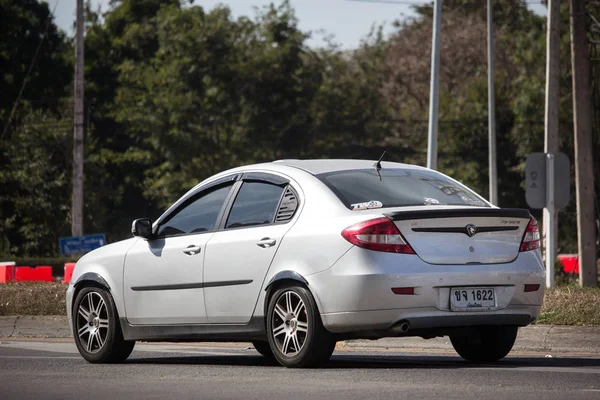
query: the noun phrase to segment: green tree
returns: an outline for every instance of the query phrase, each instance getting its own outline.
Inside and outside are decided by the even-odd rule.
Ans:
[[[61,136],[64,132],[55,130],[57,125],[63,126],[67,121],[60,115],[65,104],[61,100],[68,92],[72,72],[71,65],[72,47],[54,23],[47,3],[30,0],[18,1],[0,0],[0,195],[0,240],[3,252],[51,254],[57,246],[57,236],[66,222],[65,208],[69,208],[69,202],[63,202],[63,193],[68,193],[69,183],[64,178],[68,171],[68,165],[62,162],[64,155],[68,154],[68,147]]]

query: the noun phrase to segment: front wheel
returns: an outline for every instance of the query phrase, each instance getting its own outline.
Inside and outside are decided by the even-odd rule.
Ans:
[[[517,337],[518,327],[514,326],[491,326],[487,327],[481,327],[471,328],[466,332],[450,335],[451,343],[458,354],[467,361],[478,362],[492,362],[497,361],[505,357],[512,349]]]
[[[124,341],[116,310],[112,296],[106,290],[96,287],[85,287],[78,294],[74,303],[73,312],[73,335],[79,352],[83,358],[92,363],[105,363],[122,362],[129,356],[133,349],[136,341]]]
[[[267,316],[267,333],[270,347],[275,358],[282,366],[299,368],[317,366],[327,361],[333,352],[336,342],[334,337],[323,327],[318,309],[311,293],[305,287],[292,285],[277,290],[270,299]]]

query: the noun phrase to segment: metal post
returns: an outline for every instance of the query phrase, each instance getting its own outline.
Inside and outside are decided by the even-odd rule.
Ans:
[[[549,218],[549,224],[546,236],[546,286],[551,289],[554,285],[554,276],[556,253],[555,255],[556,248],[554,244],[555,242],[555,231],[554,227],[555,223],[555,218]],[[550,215],[554,215],[555,208],[554,201],[555,196],[554,189],[554,153],[548,153],[546,162],[546,186],[547,190],[546,195],[546,200],[547,206],[544,211],[549,213]]]
[[[560,19],[560,0],[549,0],[548,7],[547,27],[546,76],[545,109],[545,139],[544,152],[551,154],[558,152],[559,146],[558,126],[559,122],[558,112],[559,98],[559,86],[560,46],[560,31],[559,27]],[[547,268],[548,275],[553,274],[548,279],[553,279],[547,282],[553,283],[554,275],[554,264],[556,256],[556,246],[558,230],[558,210],[554,207],[546,207],[543,212],[543,229],[545,241],[545,250],[546,264],[553,269]],[[547,171],[548,191],[550,188],[550,181],[554,185],[553,175],[549,175]]]
[[[440,52],[439,35],[441,23],[441,12],[442,0],[434,0],[433,28],[432,37],[431,75],[430,88],[429,122],[428,129],[428,143],[427,168],[433,169],[437,169],[437,148],[438,126],[439,85],[439,74]]]
[[[495,115],[495,99],[494,76],[494,46],[492,0],[487,1],[488,57],[488,123],[489,145],[489,200],[493,205],[498,205],[497,163],[496,156],[496,138]]]
[[[73,152],[72,211],[72,236],[83,236],[84,183],[84,93],[84,9],[83,0],[77,0],[76,19],[76,47],[75,68],[74,91],[74,129]]]

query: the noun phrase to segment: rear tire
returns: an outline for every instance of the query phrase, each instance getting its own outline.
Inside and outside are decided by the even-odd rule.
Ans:
[[[511,350],[517,337],[518,327],[514,326],[490,326],[488,327],[479,327],[471,328],[466,332],[458,334],[450,335],[450,339],[453,346],[456,351],[463,359],[473,362],[495,362],[505,357]]]
[[[77,348],[82,357],[91,363],[119,363],[125,361],[131,353],[136,341],[124,341],[116,308],[112,297],[108,291],[97,287],[85,287],[79,292],[73,305],[73,334]]]
[[[334,336],[323,327],[318,309],[312,295],[305,287],[297,285],[290,285],[278,289],[270,298],[267,315],[267,334],[271,350],[276,360],[283,366],[293,368],[302,368],[319,366],[327,361],[331,356],[334,350],[336,342]]]

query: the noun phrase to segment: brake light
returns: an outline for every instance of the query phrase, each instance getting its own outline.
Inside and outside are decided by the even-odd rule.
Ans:
[[[389,219],[385,217],[374,219],[358,223],[347,228],[342,231],[342,236],[351,243],[359,247],[371,250],[377,251],[408,254],[415,254],[414,250],[410,246],[403,237],[393,222]]]
[[[538,228],[538,224],[535,218],[532,217],[527,227],[520,246],[520,252],[528,251],[540,248],[540,234]]]

